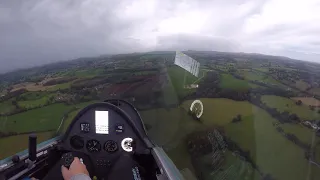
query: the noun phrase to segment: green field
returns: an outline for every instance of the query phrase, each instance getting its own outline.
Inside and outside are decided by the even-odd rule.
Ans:
[[[315,94],[316,95],[320,95],[320,88],[313,88],[309,90],[309,92]]]
[[[68,83],[57,84],[54,86],[47,89],[47,91],[56,91],[60,89],[60,90],[65,89],[71,88],[70,87],[72,82],[66,82]]]
[[[6,120],[3,116],[1,120],[2,124],[0,127],[0,131],[3,132],[16,132],[20,133],[23,132],[52,130],[56,129],[58,127],[62,117],[65,112],[72,108],[72,106],[67,106],[63,104],[54,104],[52,105],[46,106],[42,108],[31,110],[21,113],[10,116],[9,117],[8,115]]]
[[[316,109],[315,111],[310,110],[308,106],[304,105],[303,104],[299,106],[295,104],[295,101],[288,98],[277,96],[269,95],[265,95],[261,97],[262,102],[264,102],[267,106],[275,108],[280,112],[282,112],[286,111],[290,113],[294,113],[298,115],[302,120],[309,120],[318,119],[320,116],[319,112],[318,114]]]
[[[103,73],[104,71],[104,69],[96,68],[98,69],[94,69],[78,70],[71,73],[71,74],[75,76],[83,78],[84,77],[94,77]]]
[[[1,102],[0,105],[0,114],[3,113],[9,113],[15,109],[15,106],[13,106],[11,101],[7,100],[9,101]]]
[[[20,95],[20,98],[24,100],[24,101],[35,100],[39,99],[45,96],[48,96],[50,93],[43,91],[39,91],[35,92],[27,92]]]
[[[60,77],[66,76],[71,77],[69,76],[73,77],[75,76],[81,78],[90,77],[94,77],[98,75],[103,74],[105,70],[102,68],[96,68],[94,69],[74,69],[62,72],[59,72],[55,74],[55,76]]]
[[[85,107],[91,104],[97,102],[95,101],[91,101],[87,102],[84,102],[73,106],[76,108],[76,109],[68,113],[67,117],[64,121],[62,125],[60,133],[61,132],[65,132],[75,116],[76,116],[79,111],[80,111]]]
[[[229,89],[241,91],[246,90],[250,88],[261,88],[261,86],[247,82],[247,81],[234,78],[231,74],[222,74],[221,77],[220,84],[219,86],[224,89]]]
[[[279,82],[270,76],[262,72],[255,71],[249,70],[241,70],[240,69],[239,74],[247,80],[253,81],[257,81],[265,83],[270,85],[274,85],[279,87],[280,88],[284,88],[284,89],[288,88],[288,87]]]
[[[160,109],[141,112],[143,118],[145,123],[153,126],[148,133],[155,142],[164,147],[179,169],[187,168],[192,170],[192,166],[190,162],[190,158],[186,150],[186,146],[183,142],[187,134],[199,130],[214,126],[223,128],[227,136],[240,145],[245,150],[250,151],[250,155],[264,173],[268,173],[277,179],[302,179],[306,176],[308,171],[312,172],[314,177],[310,177],[310,179],[318,179],[315,177],[320,177],[320,172],[313,166],[309,166],[307,162],[304,158],[304,151],[278,133],[272,123],[277,121],[270,116],[267,112],[247,102],[238,102],[227,99],[201,99],[204,105],[204,113],[201,119],[202,124],[191,119],[187,114],[186,110],[192,101],[187,101],[182,104],[181,108],[175,108],[168,111],[164,109]],[[232,118],[239,114],[242,114],[242,121],[238,123],[231,123]],[[290,165],[295,163],[295,167]]]
[[[152,128],[148,131],[148,135],[160,146],[165,145],[169,146],[168,145],[173,142],[177,137],[179,130],[182,126],[188,126],[189,122],[193,124],[191,129],[190,130],[196,126],[194,122],[192,120],[187,114],[185,110],[181,108],[172,108],[167,110],[162,108],[160,109],[154,109],[146,111],[143,111],[140,113],[144,123],[150,125]]]
[[[50,98],[52,98],[57,94],[53,93],[44,91],[39,91],[35,92],[27,92],[21,95],[20,96],[17,101],[17,102],[20,107],[29,108],[38,107],[44,105],[48,102]]]
[[[241,70],[240,69],[239,74],[247,80],[256,81],[254,80],[258,81],[261,81],[267,79],[268,76],[264,75],[263,73],[259,73],[254,71],[245,69],[246,70]]]
[[[191,84],[197,80],[199,78],[197,78],[190,73],[181,68],[177,66],[173,66],[173,67],[168,68],[168,72],[171,79],[172,85],[174,86],[175,90],[179,97],[184,97],[184,96],[193,92],[195,92],[195,89],[185,89],[184,86],[187,85]]]
[[[162,90],[163,92],[163,101],[165,105],[167,105],[178,104],[178,100],[177,93],[176,93],[174,88],[170,80],[168,83],[168,84],[165,85]]]
[[[204,127],[199,123],[195,121],[188,115],[186,110],[182,108],[174,108],[166,109],[160,108],[162,109],[152,109],[154,110],[143,111],[140,113],[144,123],[151,127],[151,128],[148,132],[149,137],[158,145],[163,147],[167,152],[169,156],[180,170],[187,168],[193,172],[194,172],[193,166],[192,166],[189,153],[188,153],[185,141],[186,135],[194,131],[203,129]]]
[[[254,106],[247,102],[237,102],[226,99],[203,99],[204,107],[209,107],[210,109],[204,111],[203,118],[203,122],[206,126],[218,124],[224,126],[227,136],[228,136],[235,141],[244,149],[249,150],[251,155],[263,172],[270,173],[277,179],[303,179],[307,174],[308,170],[312,170],[313,173],[320,177],[320,172],[315,168],[308,169],[309,167],[307,162],[304,158],[304,152],[291,142],[281,136],[275,129],[272,124],[275,120],[266,112],[261,109]],[[233,118],[236,114],[240,114],[243,116],[243,120],[239,123],[230,123],[232,116]],[[296,166],[290,166],[293,162]],[[310,179],[318,179],[314,177]],[[228,110],[226,114],[226,109]]]
[[[264,174],[270,174],[274,179],[295,180],[305,179],[312,180],[320,179],[320,169],[306,160],[304,150],[289,140],[276,130],[277,126],[283,128],[284,132],[294,134],[299,140],[312,146],[316,155],[315,159],[320,162],[320,137],[317,137],[315,131],[298,124],[274,124],[279,122],[264,110],[246,101],[238,101],[222,98],[200,98],[204,106],[204,113],[199,121],[193,119],[188,113],[189,107],[193,100],[184,101],[179,105],[179,100],[189,94],[196,92],[196,89],[190,89],[186,86],[194,83],[198,84],[211,68],[221,75],[219,88],[228,93],[230,89],[240,93],[247,92],[251,88],[256,88],[253,94],[259,94],[258,89],[269,87],[258,85],[251,81],[256,81],[289,90],[287,86],[281,83],[287,83],[302,90],[307,88],[306,82],[299,81],[295,84],[288,79],[277,81],[283,77],[296,77],[295,73],[285,76],[276,73],[270,74],[268,67],[261,67],[269,62],[250,63],[246,60],[241,62],[230,60],[224,62],[217,59],[211,63],[207,56],[201,63],[201,68],[210,68],[200,70],[199,77],[195,77],[190,73],[177,66],[173,65],[167,60],[165,65],[158,66],[160,60],[156,59],[148,61],[149,56],[137,64],[123,60],[120,69],[114,70],[113,66],[93,69],[98,66],[78,67],[54,73],[53,77],[76,77],[74,81],[48,86],[45,91],[33,92],[27,92],[17,97],[12,98],[0,104],[0,113],[12,111],[16,108],[11,101],[16,101],[20,107],[31,108],[44,105],[57,94],[53,91],[61,89],[70,89],[64,92],[67,97],[74,95],[74,104],[80,98],[89,100],[96,98],[95,94],[83,95],[88,93],[85,88],[87,83],[104,82],[105,78],[112,79],[111,83],[124,80],[131,82],[129,76],[141,76],[151,74],[160,74],[159,78],[154,79],[166,80],[168,75],[168,84],[160,84],[162,92],[158,93],[154,105],[162,108],[155,108],[152,103],[148,108],[154,108],[139,112],[148,130],[148,134],[153,142],[164,149],[178,168],[187,174],[194,173],[199,167],[204,175],[204,180],[237,179],[241,180],[262,179],[258,171],[253,168],[249,162],[244,161],[229,149],[224,152],[223,157],[225,161],[218,172],[212,174],[212,153],[201,155],[192,160],[187,146],[188,138],[191,133],[216,128],[224,135],[233,141],[246,152]],[[92,101],[71,105],[59,103],[5,117],[0,115],[0,133],[6,133],[10,132],[25,133],[0,139],[0,159],[11,155],[27,148],[27,133],[41,131],[38,135],[38,143],[46,140],[57,134],[63,134],[79,111],[86,106],[96,101]],[[306,105],[297,106],[294,100],[279,96],[265,95],[260,98],[269,108],[276,108],[280,113],[285,111],[296,114],[303,120],[320,120],[320,114],[317,109],[313,111]],[[96,90],[100,98],[111,86],[99,86]],[[232,122],[233,118],[241,114],[241,122]],[[150,69],[145,67],[145,60],[154,66]],[[142,102],[136,101],[138,107],[144,107]],[[236,167],[228,174],[226,173],[229,167]],[[228,74],[232,71],[245,79],[238,78],[235,74]],[[136,64],[135,69],[130,71],[129,66]],[[128,98],[132,98],[135,94],[128,93]],[[202,97],[211,93],[209,89]],[[232,178],[227,175],[231,174],[236,175]],[[271,92],[277,87],[270,87]],[[267,92],[262,90],[261,95]],[[106,96],[112,93],[106,92]],[[127,98],[125,92],[123,97]],[[139,71],[143,66],[144,70]],[[150,99],[146,99],[147,104]],[[287,95],[291,95],[288,91]]]
[[[25,135],[20,135],[3,138],[0,138],[0,159],[3,159],[16,153],[24,150],[27,149],[28,145],[28,134],[23,134]],[[37,143],[38,143],[42,142],[51,138],[53,133],[51,132],[43,132],[41,133],[36,133],[37,137]]]
[[[158,72],[156,71],[142,71],[140,72],[136,72],[132,73],[132,75],[137,76],[148,75],[155,74]]]
[[[43,97],[38,97],[38,99],[35,99],[23,101],[18,101],[19,106],[26,108],[30,108],[37,107],[44,105],[50,100],[48,99],[55,96],[55,94],[48,94],[46,95],[41,96]]]
[[[204,179],[207,180],[218,180],[224,177],[227,179],[247,180],[252,179],[261,179],[261,177],[257,171],[253,169],[250,163],[240,160],[240,158],[233,155],[231,151],[226,151],[224,154],[225,160],[225,164],[223,164],[221,168],[222,170],[215,173],[216,174],[211,174],[212,172],[211,173],[212,170],[206,165],[211,163],[212,155],[212,153],[204,156],[200,158],[200,163],[197,165],[201,167],[202,172],[206,175]]]
[[[56,104],[47,106],[42,108],[36,109],[10,116],[4,117],[0,117],[0,132],[16,132],[20,133],[29,132],[44,131],[51,130],[50,132],[36,133],[38,136],[38,143],[46,140],[52,137],[54,133],[57,129],[65,112],[73,108],[77,108],[77,110],[71,111],[66,118],[62,127],[62,132],[64,132],[67,128],[77,113],[83,108],[90,104],[91,104],[97,101],[90,101],[71,106],[67,106],[63,104]],[[24,134],[22,135],[12,136],[4,138],[0,138],[0,159],[26,149],[28,144],[28,134]]]
[[[312,129],[306,128],[305,126],[298,124],[293,124],[285,123],[287,124],[278,125],[283,128],[284,132],[289,133],[296,135],[299,139],[305,143],[310,144],[315,144],[318,142],[320,142],[320,138],[317,136],[316,135],[314,130]]]
[[[253,69],[263,72],[267,73],[268,71],[269,73],[269,68],[267,67],[261,67],[259,68],[253,68]]]
[[[309,84],[307,82],[300,80],[298,81],[296,81],[295,86],[296,87],[299,89],[304,91],[305,90],[309,87]]]
[[[62,128],[62,132],[65,132],[69,126],[73,119],[81,109],[76,109],[78,110],[75,110],[69,113],[67,118],[65,120],[64,118],[64,123],[62,127],[60,128]]]

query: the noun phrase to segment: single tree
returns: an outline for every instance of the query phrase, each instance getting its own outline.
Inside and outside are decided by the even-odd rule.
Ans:
[[[17,101],[13,100],[12,103],[12,105],[17,106]]]
[[[299,99],[296,103],[296,105],[301,105],[302,103],[301,99],[300,101]]]
[[[309,105],[310,110],[314,111],[315,109],[315,107],[310,105],[310,107]]]

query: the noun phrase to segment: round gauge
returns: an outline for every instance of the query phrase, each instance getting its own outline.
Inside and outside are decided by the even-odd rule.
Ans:
[[[128,152],[132,152],[133,150],[133,139],[129,137],[128,138],[124,138],[121,143],[121,146],[124,151]]]
[[[72,136],[70,140],[70,143],[73,148],[78,149],[82,149],[84,146],[84,139],[82,137],[75,135],[76,136]]]
[[[201,101],[200,100],[197,100],[193,101],[193,102],[190,107],[190,112],[196,116],[198,118],[200,118],[202,116],[203,112],[203,105]]]
[[[112,153],[116,151],[117,151],[118,147],[116,142],[111,140],[109,140],[105,143],[104,148],[107,152],[108,152]]]
[[[93,139],[88,141],[87,140],[86,147],[89,152],[99,152],[101,149],[101,143],[100,145],[99,141]]]

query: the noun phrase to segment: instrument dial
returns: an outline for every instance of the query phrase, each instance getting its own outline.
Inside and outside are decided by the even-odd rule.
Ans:
[[[109,140],[105,143],[104,148],[107,152],[113,153],[113,152],[117,151],[118,147],[116,142],[112,140]]]
[[[88,151],[93,153],[98,152],[101,150],[101,143],[100,145],[99,141],[93,139],[88,141],[87,142],[86,147]]]
[[[83,148],[84,146],[84,139],[82,137],[75,135],[76,136],[72,136],[70,140],[70,143],[72,147],[78,150]]]

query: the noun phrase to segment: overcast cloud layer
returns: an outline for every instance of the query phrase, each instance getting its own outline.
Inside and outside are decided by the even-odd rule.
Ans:
[[[320,62],[320,0],[197,0],[135,0],[24,0],[0,0],[0,72],[26,67],[85,56],[155,50],[185,50],[189,49],[200,50],[235,51],[252,52],[286,56],[294,58]]]

